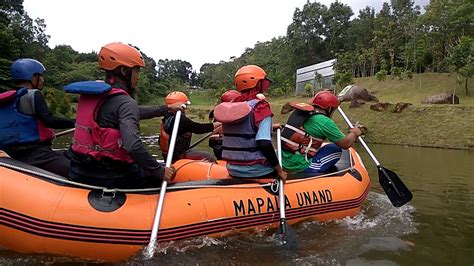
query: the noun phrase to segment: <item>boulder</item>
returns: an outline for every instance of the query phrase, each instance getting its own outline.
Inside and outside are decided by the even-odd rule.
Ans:
[[[398,102],[395,106],[391,112],[396,113],[400,113],[409,106],[413,104],[410,103]]]
[[[370,109],[376,111],[380,111],[378,112],[384,111],[390,106],[393,104],[386,102],[383,103],[379,102],[378,103],[370,105]]]
[[[421,103],[428,104],[459,104],[459,98],[455,95],[447,93],[440,93],[428,97],[422,100]]]
[[[366,89],[362,87],[354,85],[349,85],[344,88],[339,95],[338,98],[340,102],[350,101],[351,103],[350,107],[357,107],[366,102],[378,102],[378,99]]]

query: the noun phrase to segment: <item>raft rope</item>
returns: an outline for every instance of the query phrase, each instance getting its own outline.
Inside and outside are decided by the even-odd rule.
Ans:
[[[206,159],[202,159],[200,160],[192,160],[186,163],[185,163],[179,167],[175,170],[177,175],[177,172],[185,166],[194,163],[199,163],[204,162],[209,163],[209,168],[208,166],[207,174],[206,178],[209,180],[214,179],[220,179],[218,178],[211,178],[211,173],[212,167],[215,165],[219,165],[215,162],[212,162]]]
[[[34,175],[60,183],[71,185],[92,190],[101,190],[105,193],[117,193],[115,192],[131,193],[160,192],[160,187],[153,188],[133,189],[123,189],[115,188],[111,189],[106,187],[90,185],[66,179],[64,177],[53,174],[43,173],[21,167],[6,163],[0,161],[0,166]],[[239,188],[243,189],[269,187],[274,186],[272,181],[265,184],[254,183],[233,185],[232,186],[226,185],[198,185],[174,184],[167,190],[175,190],[195,188],[233,188],[231,189]],[[288,180],[287,183],[297,183],[342,173],[354,169],[351,151],[349,152],[350,160],[350,167],[339,171],[326,174],[294,180]],[[191,161],[179,167],[176,171],[177,171],[186,165],[196,162],[202,162],[200,161]],[[208,171],[208,177],[209,179],[212,165],[212,163]]]

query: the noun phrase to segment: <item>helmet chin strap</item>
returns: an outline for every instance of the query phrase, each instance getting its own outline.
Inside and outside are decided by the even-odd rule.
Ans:
[[[326,110],[325,110],[327,114],[327,117],[332,117],[333,114],[336,109],[331,107],[330,107]]]
[[[127,68],[123,68],[119,70],[121,71],[114,71],[108,74],[107,75],[107,82],[112,85],[117,82],[124,84],[126,87],[128,92],[131,93],[133,92],[134,88],[131,87],[131,70],[130,72]]]
[[[39,82],[39,78],[36,78],[36,82],[35,83],[37,84],[33,84],[33,82],[30,82],[30,83],[32,87],[32,89],[40,89],[38,88]]]

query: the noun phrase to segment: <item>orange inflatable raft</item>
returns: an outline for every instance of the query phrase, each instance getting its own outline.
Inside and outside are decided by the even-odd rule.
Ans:
[[[110,190],[73,183],[67,179],[8,158],[0,158],[0,247],[24,253],[49,253],[105,261],[124,261],[136,255],[148,244],[160,188],[137,190]],[[178,183],[170,184],[166,194],[158,237],[159,242],[192,238],[205,235],[220,237],[242,230],[278,228],[279,214],[278,188],[271,183],[260,184],[229,178],[224,165],[182,160],[174,164],[179,170],[177,176]],[[357,153],[351,149],[344,152],[335,172],[317,176],[291,176],[285,185],[287,222],[292,224],[306,220],[326,221],[356,215],[370,190],[370,179]]]

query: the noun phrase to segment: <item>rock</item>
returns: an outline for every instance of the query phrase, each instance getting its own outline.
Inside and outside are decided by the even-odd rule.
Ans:
[[[379,103],[381,102],[374,104],[370,105],[370,109],[376,111],[380,111],[378,112],[384,111],[390,106],[393,104],[387,102],[383,103]]]
[[[371,102],[378,102],[378,99],[366,89],[362,87],[353,85],[349,85],[343,90],[338,98],[340,102],[350,101],[351,103],[350,107],[357,107],[364,103],[368,101]]]
[[[366,103],[364,102],[366,101],[359,99],[354,99],[356,100],[351,100],[351,105],[348,107],[353,108],[358,107]]]
[[[421,103],[428,104],[459,104],[459,99],[456,95],[445,93],[440,93],[428,97],[422,100]]]
[[[409,106],[413,104],[410,103],[398,102],[395,106],[393,110],[391,110],[391,112],[398,113],[400,113]]]

